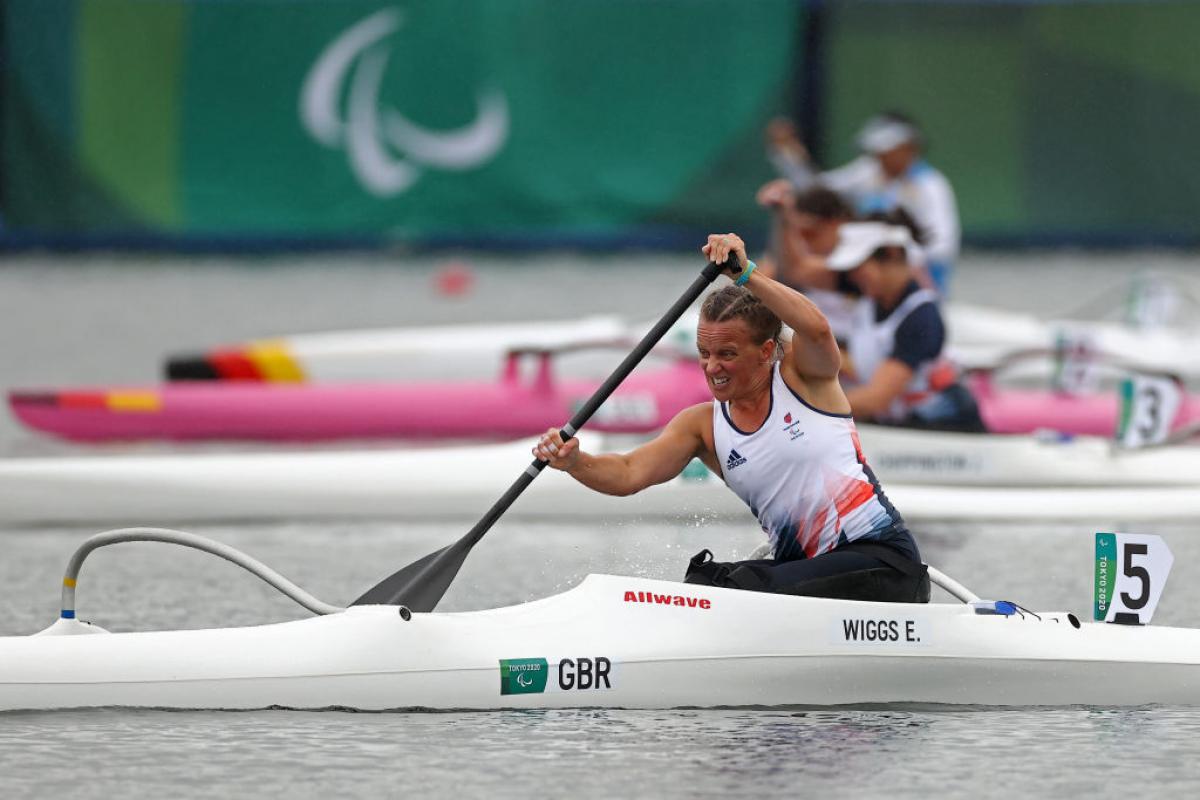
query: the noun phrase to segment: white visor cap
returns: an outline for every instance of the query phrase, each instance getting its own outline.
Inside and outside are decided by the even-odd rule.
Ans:
[[[881,222],[844,223],[838,230],[838,243],[827,259],[828,268],[835,271],[849,271],[861,265],[880,247],[905,247],[906,255],[911,259],[915,244],[908,229],[902,226],[891,225]]]
[[[879,154],[887,152],[895,148],[918,139],[919,135],[915,127],[907,123],[888,117],[874,117],[865,124],[857,136],[856,143],[861,151],[871,154]]]

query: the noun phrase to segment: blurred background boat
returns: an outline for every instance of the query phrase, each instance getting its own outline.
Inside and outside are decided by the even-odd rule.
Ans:
[[[168,381],[210,380],[297,383],[337,381],[362,382],[493,375],[512,351],[545,351],[582,354],[602,344],[634,343],[650,326],[618,315],[596,315],[577,320],[545,320],[538,323],[465,324],[288,334],[220,345],[204,352],[166,356],[162,373]],[[1200,355],[1192,344],[1200,334],[1200,306],[1187,288],[1191,282],[1183,274],[1142,276],[1137,274],[1100,296],[1112,304],[1100,306],[1110,314],[1125,314],[1123,319],[1042,318],[1029,312],[974,303],[949,302],[944,307],[949,333],[948,349],[955,362],[969,371],[1015,371],[1027,378],[1048,379],[1057,365],[1029,358],[1030,354],[1055,355],[1061,362],[1069,345],[1100,363],[1118,363],[1150,372],[1175,374],[1188,379],[1200,378]],[[687,314],[667,337],[661,350],[691,354],[699,313]],[[1129,310],[1145,282],[1152,280],[1158,294],[1171,298],[1137,315]],[[1094,312],[1094,303],[1077,308],[1080,313]],[[589,366],[597,373],[604,370],[593,361]]]
[[[519,357],[510,358],[502,378],[494,381],[290,384],[247,382],[176,382],[160,386],[100,388],[9,392],[9,406],[23,424],[72,440],[87,442],[150,439],[284,440],[303,441],[370,439],[497,439],[533,435],[565,422],[601,383],[598,379],[555,380],[549,354],[542,354],[530,376],[523,376]],[[588,428],[600,431],[643,433],[660,430],[682,408],[710,399],[702,373],[691,359],[654,368],[646,367],[625,381],[599,411]]]
[[[7,401],[16,419],[31,428],[77,442],[132,441],[142,440],[317,441],[384,439],[496,439],[535,435],[564,422],[600,383],[600,379],[558,379],[554,352],[507,355],[500,379],[489,381],[440,381],[346,382],[178,381],[160,385],[10,390]],[[1072,390],[999,385],[988,370],[973,373],[968,384],[989,432],[999,434],[1031,433],[1042,429],[1070,435],[1113,436],[1118,430],[1123,408],[1116,387]],[[645,433],[659,430],[680,410],[711,399],[703,373],[693,359],[676,354],[665,366],[646,365],[627,380],[601,408],[589,427],[602,432]],[[1168,425],[1168,431],[1178,431],[1200,421],[1200,395],[1184,396]]]
[[[373,518],[408,520],[435,517],[469,518],[481,514],[532,458],[530,441],[409,448],[277,450],[273,451],[20,458],[0,461],[0,483],[5,489],[0,524],[129,524],[148,519],[171,522]],[[1117,518],[1161,521],[1191,519],[1200,513],[1200,448],[1189,446],[1124,450],[1107,440],[1092,437],[998,436],[928,432],[864,425],[859,430],[868,460],[890,498],[908,521],[1099,520]],[[571,518],[637,519],[664,518],[686,525],[698,518],[732,520],[741,525],[754,524],[745,506],[698,460],[679,477],[631,497],[612,497],[589,491],[564,474],[547,470],[509,513],[516,517],[561,518],[568,508]],[[592,451],[630,448],[640,440],[628,437],[609,438],[585,433],[580,441]]]

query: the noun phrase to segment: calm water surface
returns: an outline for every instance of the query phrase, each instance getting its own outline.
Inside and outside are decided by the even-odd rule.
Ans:
[[[1200,785],[1200,711],[1159,709],[709,711],[557,711],[508,713],[374,714],[267,711],[239,713],[102,711],[0,714],[0,797],[290,796],[303,797],[499,796],[884,796],[973,795],[982,797],[1107,795],[1180,796]],[[264,262],[16,259],[0,267],[0,368],[5,387],[156,380],[162,354],[277,333],[472,319],[560,318],[605,311],[650,318],[677,296],[699,266],[690,259],[631,256],[599,260],[550,256],[513,265],[479,258],[476,290],[466,298],[443,298],[430,287],[431,260],[330,258]],[[528,600],[572,586],[590,571],[677,578],[688,556],[708,545],[723,559],[743,555],[758,542],[753,524],[667,524],[651,520],[580,524],[566,511],[560,524],[505,517],[474,551],[441,608],[460,611]],[[90,558],[79,588],[80,614],[114,630],[250,624],[295,618],[305,613],[222,561],[160,545],[142,544],[107,549]],[[255,526],[195,525],[189,529],[248,550],[326,601],[345,604],[385,573],[462,535],[482,508],[440,521],[318,524],[284,520]],[[944,525],[917,530],[926,559],[983,595],[1010,598],[1032,608],[1090,614],[1092,525]],[[958,286],[959,298],[1053,313],[1077,302],[1080,285],[1116,284],[1135,265],[1195,269],[1194,260],[1153,254],[1100,259],[1069,256],[980,257],[967,261]],[[65,559],[90,528],[25,528],[0,531],[0,634],[32,633],[54,620]],[[1110,520],[1104,528],[1164,534],[1177,560],[1155,623],[1192,626],[1200,600],[1200,538],[1192,525],[1148,526],[1133,520]],[[74,451],[2,420],[0,454],[13,457]]]

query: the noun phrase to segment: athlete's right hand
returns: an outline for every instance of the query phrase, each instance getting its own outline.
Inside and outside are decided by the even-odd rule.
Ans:
[[[777,178],[763,185],[756,194],[756,200],[759,205],[773,210],[785,210],[792,199],[794,193],[794,189],[790,181],[785,178]]]
[[[711,261],[724,267],[732,278],[737,278],[746,268],[748,258],[743,240],[737,235],[733,233],[726,234],[709,234],[707,242],[701,249],[705,256]]]
[[[558,429],[552,428],[540,437],[532,452],[535,457],[548,463],[550,467],[565,471],[572,469],[578,461],[579,455],[578,440],[574,437],[564,442]]]
[[[769,122],[765,130],[765,138],[768,149],[774,151],[801,163],[809,161],[809,154],[800,137],[798,128],[791,120],[784,117],[776,117]]]

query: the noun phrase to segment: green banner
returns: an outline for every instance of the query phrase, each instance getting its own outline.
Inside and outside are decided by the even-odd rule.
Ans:
[[[189,2],[164,0],[8,0],[3,13],[9,69],[4,77],[0,157],[3,179],[2,212],[9,226],[52,232],[135,230],[171,235],[471,237],[479,235],[611,237],[642,225],[728,228],[760,222],[752,192],[770,173],[762,158],[761,129],[784,105],[805,18],[804,7],[788,0],[610,0],[590,4],[548,0],[398,0]]]
[[[929,3],[900,0],[885,3],[854,0],[831,5],[827,22],[825,143],[832,167],[854,156],[853,136],[866,117],[882,109],[905,110],[919,120],[928,135],[930,161],[947,175],[956,190],[965,234],[973,240],[1144,241],[1196,241],[1200,233],[1194,206],[1200,191],[1200,166],[1190,156],[1200,119],[1200,60],[1195,57],[1196,32],[1200,29],[1200,3],[1160,2]]]
[[[753,193],[770,176],[761,135],[767,119],[790,108],[809,123],[828,168],[854,157],[853,135],[868,116],[888,107],[909,111],[927,130],[931,159],[955,187],[967,242],[1193,242],[1200,239],[1193,198],[1200,196],[1200,166],[1189,157],[1200,120],[1200,60],[1194,57],[1200,2],[798,2],[794,0],[338,0],[6,0],[0,7],[0,228],[49,236],[129,234],[163,238],[392,238],[408,240],[650,241],[667,231],[753,230],[765,224]]]

